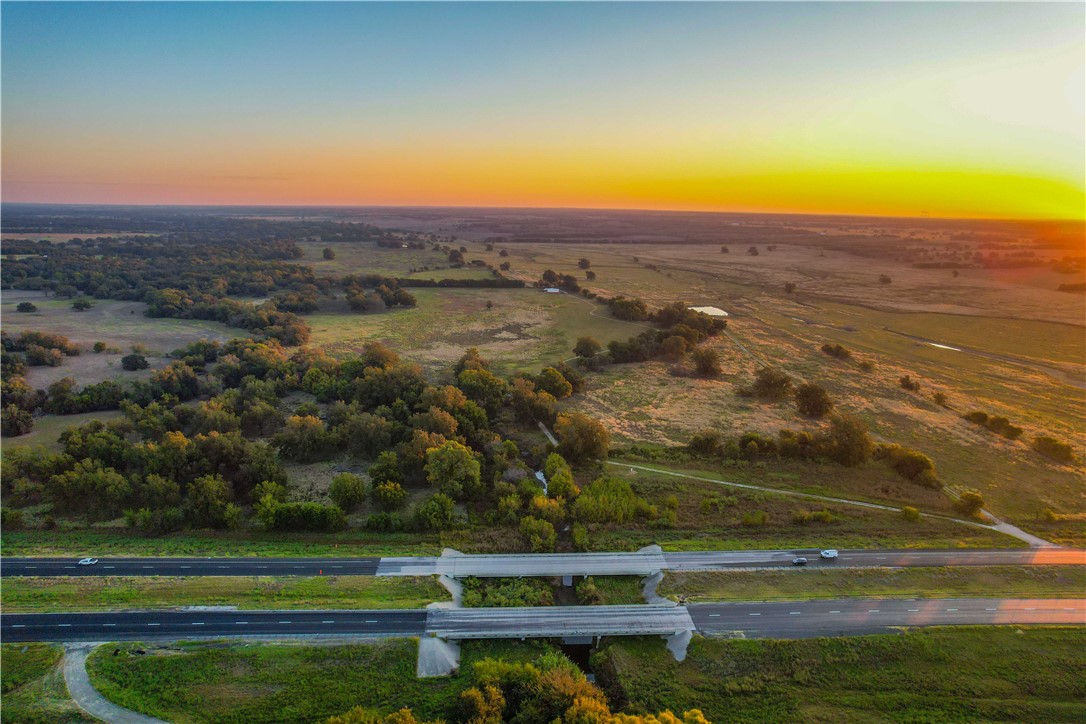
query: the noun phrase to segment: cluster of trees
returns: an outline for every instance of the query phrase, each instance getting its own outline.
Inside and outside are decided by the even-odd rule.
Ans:
[[[71,429],[63,438],[64,452],[45,472],[15,455],[3,478],[20,503],[51,502],[58,512],[107,517],[124,513],[132,526],[153,535],[185,525],[219,527],[243,525],[251,508],[254,521],[271,530],[335,531],[347,524],[346,514],[368,503],[372,511],[364,525],[375,530],[442,530],[461,523],[460,506],[483,509],[491,502],[524,531],[529,544],[554,549],[554,526],[578,491],[566,461],[557,456],[546,465],[553,482],[546,497],[524,464],[516,444],[493,429],[491,422],[505,409],[555,422],[560,450],[573,461],[593,460],[606,455],[610,436],[600,423],[580,414],[554,415],[553,404],[583,386],[583,375],[563,364],[508,380],[496,376],[474,348],[456,364],[456,385],[431,386],[420,368],[378,343],[367,344],[359,356],[338,360],[309,349],[289,350],[274,340],[235,339],[225,343],[200,341],[174,352],[175,362],[125,389],[110,381],[77,389],[70,377],[52,385],[37,403],[49,412],[66,413],[121,407],[125,418]],[[308,462],[344,455],[371,462],[367,478],[349,473],[334,478],[329,493],[332,504],[289,501],[280,459]],[[283,398],[296,390],[316,398],[285,414]],[[407,512],[408,486],[428,486],[430,494]]]
[[[582,291],[577,278],[570,274],[560,274],[550,269],[546,269],[542,274],[538,286],[547,287],[557,287],[570,293],[576,293]]]
[[[851,352],[840,344],[831,344],[827,343],[822,345],[821,350],[824,353],[832,357],[839,359],[847,359],[851,357]]]
[[[963,415],[963,419],[986,428],[1011,440],[1017,440],[1024,432],[1023,428],[1013,425],[1006,417],[991,415],[982,411],[974,411]]]
[[[808,431],[780,430],[776,438],[751,431],[730,439],[718,431],[708,430],[695,434],[687,445],[687,450],[694,455],[729,460],[778,458],[830,461],[852,467],[864,464],[870,459],[880,460],[902,477],[926,487],[941,488],[932,460],[919,451],[894,444],[874,444],[861,420],[851,416],[835,415],[830,418],[828,426],[813,433]]]
[[[582,364],[590,368],[596,368],[608,362],[617,363],[638,362],[656,358],[678,360],[702,342],[723,332],[727,321],[691,310],[679,301],[649,314],[642,300],[626,300],[622,297],[610,300],[612,312],[616,316],[630,314],[632,310],[645,309],[643,317],[638,311],[636,316],[652,322],[655,327],[625,341],[613,341],[608,344],[606,359],[597,354],[590,357],[585,354],[592,349],[594,340],[587,338],[578,341],[577,353],[583,360]],[[720,374],[719,357],[711,350],[696,350],[693,359],[695,372],[701,376],[714,377]],[[616,309],[626,310],[616,315]]]
[[[1032,445],[1034,450],[1054,460],[1064,463],[1071,463],[1075,461],[1074,448],[1069,444],[1056,439],[1050,436],[1042,435],[1034,438]]]
[[[583,672],[560,651],[549,650],[531,662],[511,662],[500,659],[486,658],[474,663],[471,675],[471,686],[462,691],[452,703],[443,720],[457,724],[533,724],[537,722],[564,722],[580,724],[710,724],[700,710],[692,709],[679,716],[667,711],[657,714],[620,714],[612,712],[604,691],[597,685],[589,681]],[[362,707],[357,707],[344,714],[329,718],[326,724],[421,724],[408,707],[387,715]]]

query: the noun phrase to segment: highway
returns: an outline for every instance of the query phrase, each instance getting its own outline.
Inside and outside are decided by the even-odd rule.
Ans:
[[[407,610],[347,611],[341,610],[319,611],[300,610],[286,611],[179,611],[175,610],[40,614],[3,614],[0,618],[0,637],[4,642],[45,641],[171,640],[213,637],[306,637],[318,635],[403,637],[423,635],[425,629],[427,610]]]
[[[965,598],[961,599],[848,599],[815,601],[703,604],[688,606],[697,631],[708,635],[736,632],[747,638],[798,638],[885,633],[897,627],[976,624],[1086,624],[1086,600],[1066,599],[1020,599]]]
[[[783,638],[884,633],[903,626],[982,624],[1086,624],[1086,599],[853,599],[788,602],[697,604],[685,607],[659,605],[357,611],[136,611],[97,613],[9,614],[0,615],[0,637],[4,642],[65,641],[164,640],[261,637],[284,638],[320,635],[347,637],[394,637],[431,635],[452,639],[625,635],[668,635],[693,629],[708,635]]]
[[[807,557],[809,568],[1010,565],[1086,565],[1086,550],[1058,548],[984,549],[885,549],[841,550],[836,561],[820,560],[818,549],[732,551],[601,553],[550,554],[491,554],[469,555],[453,553],[438,557],[294,558],[260,557],[226,558],[102,558],[97,565],[79,566],[75,558],[3,558],[0,562],[0,575],[12,576],[266,576],[368,575],[391,576],[444,574],[454,578],[489,577],[621,575],[647,576],[659,571],[704,571],[734,569],[790,568],[795,557]]]

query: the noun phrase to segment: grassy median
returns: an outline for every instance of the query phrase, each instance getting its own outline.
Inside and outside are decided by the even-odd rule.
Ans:
[[[30,611],[86,611],[125,608],[155,608],[200,605],[234,605],[242,609],[292,609],[296,608],[379,609],[420,608],[431,602],[449,600],[449,593],[432,577],[382,577],[358,576],[282,577],[95,577],[17,578],[4,579],[2,599],[5,612]]]
[[[933,568],[747,571],[668,573],[657,590],[661,595],[674,597],[684,593],[690,602],[709,601],[777,600],[850,597],[1054,597],[1080,598],[1086,590],[1086,566],[962,566]]]

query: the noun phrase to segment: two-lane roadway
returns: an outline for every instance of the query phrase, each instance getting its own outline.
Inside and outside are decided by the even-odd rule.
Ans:
[[[45,641],[175,640],[204,638],[289,637],[307,638],[319,635],[346,637],[395,637],[431,635],[451,639],[637,635],[668,635],[695,629],[703,634],[771,638],[788,638],[885,633],[900,627],[976,624],[1016,625],[1033,624],[1086,624],[1086,599],[1015,599],[965,598],[961,599],[849,599],[785,602],[698,604],[684,607],[661,605],[350,611],[135,611],[100,613],[6,614],[0,617],[0,637],[4,642]]]
[[[809,567],[832,567],[846,568],[951,566],[1032,565],[1086,565],[1086,550],[1059,548],[1015,549],[868,549],[840,550],[837,560],[821,560],[818,549],[728,551],[579,553],[561,554],[450,554],[437,557],[290,558],[268,557],[216,558],[102,558],[96,565],[80,566],[75,558],[0,558],[0,575],[9,576],[304,576],[331,575],[421,576],[441,574],[453,577],[495,577],[621,575],[647,576],[660,571],[705,571],[735,569],[788,568],[795,557],[806,557]]]

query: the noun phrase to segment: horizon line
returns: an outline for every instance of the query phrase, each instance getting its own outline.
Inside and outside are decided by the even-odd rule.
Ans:
[[[31,201],[12,201],[0,200],[0,207],[10,205],[77,207],[136,208],[234,209],[245,208],[280,209],[379,209],[461,210],[542,211],[586,211],[609,212],[756,216],[779,216],[833,218],[936,221],[969,221],[1019,223],[1063,223],[1086,224],[1086,218],[1054,217],[947,216],[937,215],[905,215],[835,212],[793,211],[742,211],[662,208],[597,207],[587,206],[462,205],[458,204],[307,204],[233,203],[226,204],[176,203],[114,203]]]

